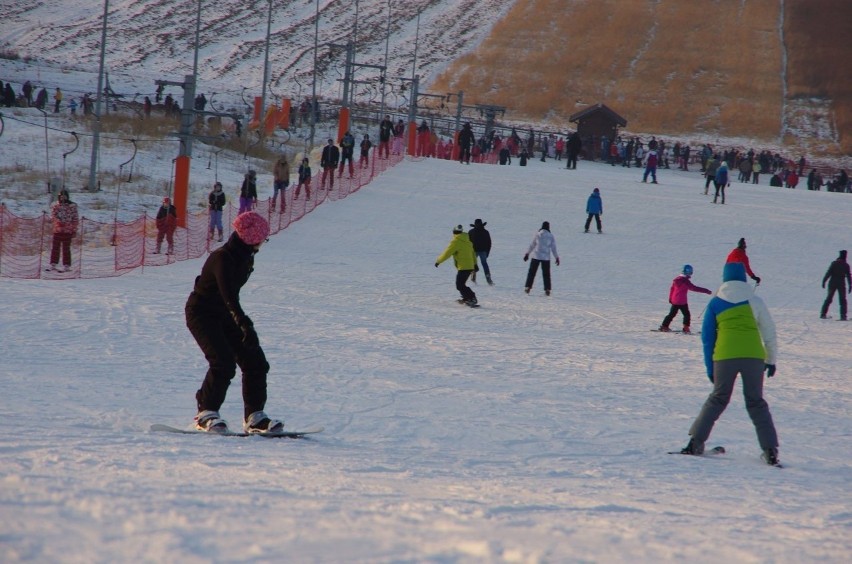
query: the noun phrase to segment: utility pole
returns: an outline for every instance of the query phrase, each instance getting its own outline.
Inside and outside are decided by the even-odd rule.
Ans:
[[[100,124],[102,95],[105,60],[105,49],[107,29],[107,23],[109,0],[104,0],[104,8],[101,40],[100,59],[96,100],[92,150],[90,164],[89,179],[87,187],[89,191],[99,191],[99,187],[97,183],[97,171],[99,155],[100,134],[101,122]]]
[[[173,197],[178,219],[178,226],[186,227],[186,213],[188,198],[189,180],[193,138],[191,131],[195,117],[194,103],[196,84],[194,75],[185,75],[183,82],[178,82],[163,80],[156,80],[155,83],[159,86],[178,86],[184,89],[183,104],[181,111],[181,123],[178,135],[180,142],[179,156],[175,160],[174,192]]]
[[[265,131],[265,126],[266,96],[269,67],[269,59],[270,41],[272,14],[272,0],[268,0],[268,9],[267,28],[265,44],[265,53],[263,75],[260,118],[261,122],[259,129],[261,133]]]

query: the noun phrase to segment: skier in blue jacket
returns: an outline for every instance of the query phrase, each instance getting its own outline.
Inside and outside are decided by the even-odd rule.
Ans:
[[[721,204],[725,204],[725,189],[729,183],[729,169],[726,161],[722,160],[718,168],[714,179],[715,193],[713,203],[716,204],[720,194],[721,189]]]
[[[585,225],[585,233],[588,233],[593,218],[595,219],[598,233],[602,233],[602,228],[601,217],[603,210],[603,206],[599,188],[595,187],[587,202],[586,211],[588,215]]]

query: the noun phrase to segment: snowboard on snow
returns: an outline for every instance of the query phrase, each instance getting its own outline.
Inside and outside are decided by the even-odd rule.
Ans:
[[[698,455],[683,453],[680,451],[670,451],[666,454],[680,454],[690,456],[701,456],[716,455],[725,454],[726,450],[723,446],[717,446],[710,449],[706,449],[702,455]]]
[[[460,304],[467,305],[467,306],[473,308],[477,308],[481,306],[477,303],[472,303],[468,302],[463,299],[459,299],[456,301]]]
[[[662,331],[659,329],[650,329],[651,332],[668,333],[686,335],[701,335],[701,331],[692,331],[687,333],[682,331],[673,330],[667,331]]]
[[[213,432],[194,429],[179,428],[161,424],[155,424],[150,427],[150,432],[162,432],[180,434],[195,434],[232,437],[243,437],[258,436],[266,438],[302,438],[308,435],[319,433],[323,431],[325,427],[312,427],[301,430],[284,430],[280,432],[266,433],[250,433],[239,431]]]

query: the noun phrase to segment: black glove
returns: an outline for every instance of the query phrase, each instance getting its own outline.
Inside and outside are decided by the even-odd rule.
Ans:
[[[436,268],[439,267],[439,263],[437,261],[434,265]]]
[[[259,339],[257,334],[252,324],[249,323],[248,325],[243,325],[240,327],[243,332],[243,337],[242,341],[244,345],[248,348],[252,349],[259,348]]]
[[[528,261],[529,257],[528,253],[527,255],[526,253],[523,258],[523,261],[526,262]]]
[[[752,279],[757,283],[755,284],[759,285],[761,281],[761,278],[757,276],[752,276]]]
[[[776,371],[776,365],[772,364],[765,364],[765,370],[767,374],[767,376],[771,378],[775,375]]]
[[[826,285],[824,281],[822,284],[822,288],[825,289]],[[852,289],[851,287],[850,289]]]
[[[475,265],[474,273],[475,272],[479,272],[480,269],[479,269],[478,265]]]

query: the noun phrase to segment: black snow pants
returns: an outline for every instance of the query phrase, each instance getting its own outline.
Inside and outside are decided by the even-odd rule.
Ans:
[[[201,387],[196,394],[198,411],[209,410],[218,411],[224,402],[228,388],[239,366],[242,372],[242,391],[244,407],[244,417],[264,409],[267,398],[267,374],[270,368],[264,353],[260,347],[247,347],[242,343],[243,333],[228,313],[218,308],[207,308],[190,298],[185,310],[187,326],[207,359],[209,367]]]

